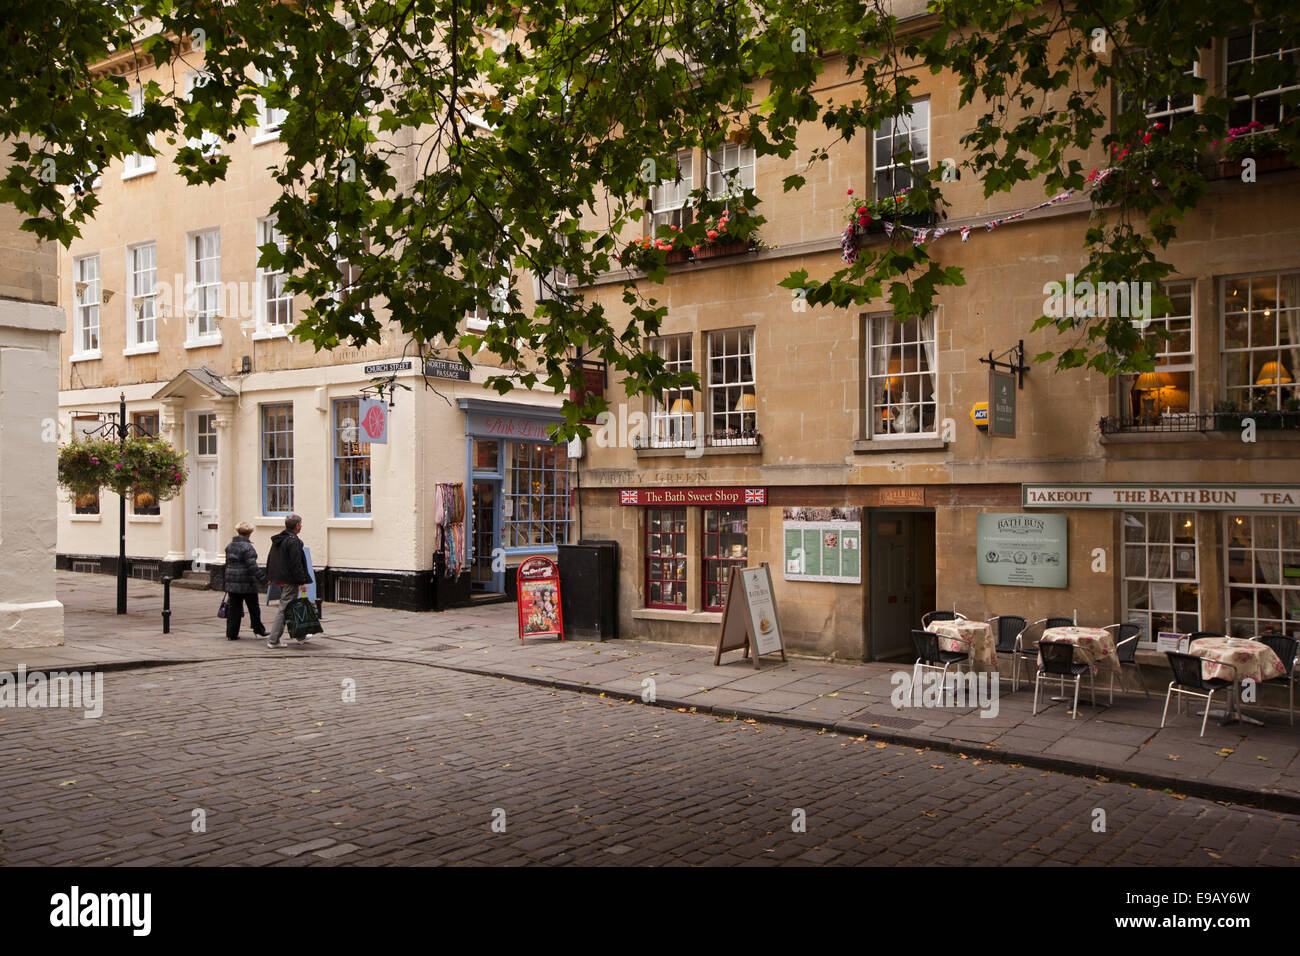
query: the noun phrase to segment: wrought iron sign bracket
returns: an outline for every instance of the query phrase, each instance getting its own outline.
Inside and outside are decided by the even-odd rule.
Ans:
[[[988,365],[995,370],[1002,370],[1017,376],[1019,390],[1023,388],[1024,374],[1030,369],[1024,362],[1024,344],[1022,338],[1017,345],[995,356],[990,349],[988,358],[980,357],[978,362]],[[1005,356],[1013,356],[1011,361],[1001,361]]]

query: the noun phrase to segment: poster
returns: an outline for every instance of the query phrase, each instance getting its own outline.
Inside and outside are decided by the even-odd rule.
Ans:
[[[755,637],[757,656],[783,650],[782,636],[773,598],[770,574],[766,567],[744,568],[739,572],[747,600],[747,607],[752,633]]]
[[[518,620],[521,641],[527,637],[556,636],[563,640],[563,629],[558,568],[550,559],[542,557],[530,557],[520,565],[517,572]]]
[[[783,557],[786,580],[843,583],[861,583],[861,509],[834,507],[799,507],[783,509]]]
[[[978,584],[985,585],[1061,588],[1067,587],[1068,559],[1067,519],[1065,515],[1039,514],[978,514],[977,520],[976,562]]]

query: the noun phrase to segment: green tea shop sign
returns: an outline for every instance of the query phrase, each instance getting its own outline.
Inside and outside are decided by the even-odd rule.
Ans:
[[[977,578],[980,585],[1062,588],[1067,587],[1068,575],[1067,519],[1064,514],[978,514],[977,519]]]

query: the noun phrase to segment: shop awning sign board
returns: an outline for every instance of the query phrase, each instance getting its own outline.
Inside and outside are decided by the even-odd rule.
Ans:
[[[774,601],[772,579],[769,567],[766,563],[754,568],[732,568],[715,657],[715,666],[720,666],[722,652],[743,649],[746,656],[752,658],[755,669],[759,668],[759,657],[765,654],[780,652],[782,661],[786,660],[780,623]]]
[[[676,487],[620,489],[619,504],[626,506],[679,507],[688,506],[732,507],[739,508],[754,505],[761,506],[767,504],[767,488],[730,487]]]
[[[1032,484],[1022,484],[1022,505],[1026,508],[1173,510],[1272,511],[1292,511],[1300,508],[1300,485],[1163,484],[1113,483],[1087,484],[1080,483]]]

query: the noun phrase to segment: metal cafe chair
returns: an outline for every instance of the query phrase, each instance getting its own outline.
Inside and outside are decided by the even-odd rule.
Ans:
[[[1144,694],[1149,699],[1149,691],[1145,685],[1145,681],[1136,657],[1136,653],[1140,637],[1140,626],[1130,623],[1118,623],[1107,626],[1103,629],[1110,631],[1114,628],[1114,639],[1116,651],[1121,665],[1132,665],[1136,672]],[[1114,676],[1112,675],[1110,683],[1110,701],[1113,705]],[[1121,688],[1123,685],[1123,670],[1121,666]]]
[[[1284,666],[1284,674],[1266,683],[1286,683],[1288,687],[1288,709],[1290,724],[1294,727],[1294,711],[1295,661],[1300,644],[1295,638],[1280,634],[1263,634],[1256,639],[1272,649]]]
[[[1219,638],[1228,636],[1220,632],[1199,631],[1188,634],[1188,644],[1189,648],[1196,641],[1203,638]]]
[[[943,681],[945,686],[948,667],[953,664],[957,665],[956,673],[960,671],[961,662],[970,662],[969,641],[962,638],[946,638],[966,645],[967,651],[950,651],[942,650],[939,645],[939,635],[929,631],[912,629],[912,640],[918,656],[913,673],[915,682],[919,670],[927,669],[938,670],[943,674]]]
[[[1206,701],[1200,736],[1204,736],[1214,694],[1219,690],[1228,689],[1230,706],[1232,689],[1235,684],[1236,669],[1230,664],[1222,663],[1218,666],[1230,668],[1234,674],[1234,679],[1204,678],[1202,668],[1205,659],[1194,655],[1175,652],[1165,652],[1175,679],[1169,684],[1160,728],[1164,729],[1171,695],[1179,694],[1177,711],[1181,713],[1183,696],[1198,698]]]
[[[959,612],[948,610],[935,610],[922,615],[922,629],[928,628],[931,623],[942,621],[967,620],[967,618]]]
[[[1059,617],[1050,617],[1045,620],[1045,629],[1074,626],[1076,623],[1073,618]]]
[[[1032,713],[1036,717],[1041,682],[1043,678],[1060,677],[1062,688],[1067,677],[1073,679],[1074,689],[1072,720],[1077,718],[1078,702],[1081,678],[1085,671],[1089,676],[1093,707],[1096,708],[1095,687],[1091,665],[1087,663],[1076,663],[1074,657],[1075,645],[1066,642],[1045,640],[1039,642],[1038,649],[1042,662],[1037,671],[1035,682],[1035,692]]]
[[[1013,690],[1018,690],[1018,668],[1020,658],[1029,656],[1027,652],[1022,651],[1019,644],[1020,635],[1026,629],[1026,622],[1023,617],[1012,615],[1001,615],[988,619],[985,623],[992,625],[996,636],[995,652],[1012,657],[1013,673]]]

